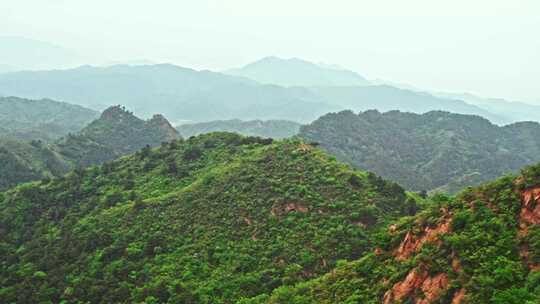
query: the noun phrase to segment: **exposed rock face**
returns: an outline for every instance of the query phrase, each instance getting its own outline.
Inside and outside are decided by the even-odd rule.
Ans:
[[[448,286],[448,279],[447,274],[443,273],[438,274],[430,278],[428,271],[424,269],[413,269],[406,277],[403,281],[397,283],[388,291],[384,294],[384,304],[389,304],[398,302],[405,299],[414,299],[414,304],[429,304],[436,300],[440,295]]]
[[[434,227],[426,227],[423,232],[420,236],[414,235],[410,230],[405,236],[405,237],[398,247],[394,252],[394,254],[398,260],[404,260],[410,257],[411,254],[420,250],[424,243],[429,242],[438,242],[438,234],[444,234],[450,232],[451,222],[452,218],[448,215],[443,217],[438,225]]]
[[[540,224],[540,187],[535,187],[537,188],[532,188],[521,191],[522,207],[520,211],[520,218],[519,223],[520,227],[519,236],[524,237],[528,234],[529,225],[535,225]],[[535,264],[531,261],[530,256],[529,248],[527,244],[523,244],[520,249],[520,256],[528,266],[529,270],[534,271],[540,269],[540,265]]]
[[[520,214],[520,225],[522,229],[524,226],[534,224],[532,225],[540,224],[540,187],[528,189],[521,192],[522,202],[522,208]]]
[[[459,304],[463,303],[466,294],[466,290],[463,288],[462,288],[457,292],[455,293],[453,298],[451,304]]]

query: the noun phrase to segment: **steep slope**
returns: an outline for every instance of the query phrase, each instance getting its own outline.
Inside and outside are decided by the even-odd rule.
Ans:
[[[369,85],[369,82],[365,78],[354,72],[334,67],[317,64],[296,58],[284,59],[276,57],[266,57],[249,64],[241,68],[225,71],[226,74],[248,78],[261,83],[278,85],[287,87],[292,86],[356,86]]]
[[[377,111],[368,111],[355,114],[350,110],[326,115],[309,125],[302,127],[299,136],[306,140],[320,143],[323,148],[340,159],[362,169],[368,170],[399,183],[410,190],[437,190],[455,192],[467,186],[476,185],[483,181],[489,180],[506,173],[518,171],[522,167],[540,161],[540,124],[528,122],[499,127],[480,117],[439,112],[431,112],[421,115],[396,111],[381,113]]]
[[[98,112],[75,105],[46,99],[40,100],[31,100],[14,97],[0,97],[0,136],[6,136],[24,140],[44,140],[48,141],[57,139],[70,133],[74,133],[79,131],[85,126],[99,116]]]
[[[292,284],[323,274],[334,266],[337,260],[358,258],[370,245],[372,232],[391,219],[414,212],[415,202],[404,193],[402,188],[365,172],[355,171],[308,145],[292,140],[278,142],[228,133],[214,133],[174,142],[154,150],[144,149],[134,155],[47,182],[24,185],[3,194],[0,204],[0,224],[4,236],[0,241],[0,302],[34,303],[46,300],[54,302],[129,303],[234,303],[241,298],[267,293],[284,284]]]
[[[244,121],[237,119],[232,120],[223,120],[189,124],[183,124],[177,127],[177,129],[183,137],[195,136],[201,134],[219,131],[226,132],[232,132],[244,135],[253,136],[258,136],[266,138],[270,138],[279,139],[291,137],[297,134],[300,128],[300,124],[292,121],[280,120],[272,120],[264,121],[258,120],[248,121]]]
[[[71,134],[52,143],[46,144],[38,140],[34,140],[29,143],[8,139],[0,139],[0,158],[2,166],[0,173],[0,191],[20,183],[64,174],[75,168],[86,167],[102,163],[134,152],[148,145],[154,147],[166,142],[179,138],[179,134],[162,115],[156,115],[148,121],[141,120],[120,106],[113,106],[102,113],[101,117],[93,122],[76,134]]]
[[[21,141],[10,139],[0,139],[0,190],[2,190],[13,187],[18,184],[49,177],[57,176],[63,174],[69,170],[70,166],[65,159],[53,151],[45,144],[39,141],[32,141],[28,143]]]
[[[454,199],[440,197],[431,209],[390,226],[386,233],[381,234],[378,249],[356,261],[343,263],[326,275],[306,283],[302,283],[293,288],[283,287],[273,292],[271,297],[263,296],[245,303],[412,303],[420,304],[439,303],[464,303],[531,304],[540,302],[540,165],[525,169],[519,177],[509,176],[461,193]]]

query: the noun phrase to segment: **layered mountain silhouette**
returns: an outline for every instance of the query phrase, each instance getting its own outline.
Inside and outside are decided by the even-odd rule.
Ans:
[[[435,110],[441,110],[458,113],[480,115],[498,123],[507,123],[508,119],[462,101],[437,97],[426,93],[420,93],[387,86],[333,86],[285,87],[272,84],[262,84],[254,80],[207,71],[199,71],[166,64],[155,65],[95,67],[89,66],[66,70],[20,72],[0,74],[0,95],[11,95],[29,98],[41,98],[45,97],[68,101],[91,108],[101,110],[113,104],[124,104],[138,115],[144,117],[149,117],[156,112],[162,113],[174,122],[186,121],[197,122],[232,119],[253,120],[290,120],[303,123],[309,122],[329,112],[350,109],[358,112],[374,108],[383,111],[399,109],[419,113]]]
[[[185,137],[195,136],[201,134],[215,132],[219,131],[224,132],[232,132],[244,135],[278,139],[291,137],[297,134],[301,125],[295,122],[283,120],[270,120],[264,121],[258,120],[248,121],[244,121],[237,119],[232,120],[223,120],[189,124],[183,124],[177,127],[177,129],[182,136]]]

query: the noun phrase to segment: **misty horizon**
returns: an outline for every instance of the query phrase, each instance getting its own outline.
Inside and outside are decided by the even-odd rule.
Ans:
[[[108,65],[122,63],[167,63],[199,70],[221,71],[241,67],[265,57],[298,58],[312,62],[338,66],[355,72],[370,80],[379,80],[436,92],[472,93],[479,96],[540,104],[540,90],[534,81],[540,78],[540,40],[534,38],[540,23],[535,13],[539,11],[540,3],[533,1],[477,1],[473,4],[463,1],[454,2],[452,6],[438,6],[427,1],[416,0],[406,5],[389,1],[382,3],[361,4],[351,1],[343,1],[338,5],[311,3],[300,1],[290,5],[280,1],[256,5],[246,1],[236,1],[225,3],[214,1],[200,1],[180,4],[166,1],[159,6],[143,3],[96,1],[92,5],[59,1],[38,4],[34,1],[6,1],[1,4],[0,36],[23,37],[56,46],[78,58],[72,66],[85,65]],[[6,55],[0,65],[10,66],[12,61]]]

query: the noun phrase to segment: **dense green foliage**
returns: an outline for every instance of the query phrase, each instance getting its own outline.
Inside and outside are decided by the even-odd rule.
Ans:
[[[0,228],[3,236],[0,242],[0,302],[5,303],[188,303],[229,303],[270,293],[276,288],[297,283],[323,274],[335,266],[339,259],[357,259],[371,246],[373,233],[391,220],[416,212],[415,201],[398,186],[366,172],[354,171],[318,150],[297,140],[275,141],[226,133],[212,133],[164,144],[158,149],[145,148],[135,154],[100,166],[74,172],[64,177],[20,186],[0,195]]]
[[[0,137],[11,137],[17,139],[28,141],[33,140],[44,140],[49,141],[57,139],[70,133],[78,132],[86,125],[99,116],[98,112],[75,105],[46,99],[38,100],[31,100],[13,97],[0,97]]]
[[[300,128],[300,124],[292,121],[280,120],[276,120],[260,121],[262,120],[244,121],[235,119],[233,120],[223,120],[189,124],[183,124],[177,127],[177,129],[183,137],[187,138],[192,136],[196,136],[200,134],[215,132],[231,132],[249,136],[257,136],[267,138],[280,139],[292,137],[297,134]]]
[[[414,217],[403,219],[390,230],[379,235],[378,252],[368,254],[356,261],[340,263],[337,268],[323,276],[307,282],[298,283],[295,287],[286,286],[278,288],[269,296],[262,296],[243,303],[382,303],[386,295],[388,303],[413,303],[426,297],[428,303],[478,303],[531,304],[540,302],[540,212],[540,208],[535,210],[536,220],[527,222],[521,213],[525,206],[519,192],[528,189],[526,185],[540,185],[540,165],[524,170],[525,181],[511,177],[505,177],[477,188],[470,188],[452,199],[440,196],[435,199],[432,207]],[[450,218],[450,230],[437,235],[439,240],[426,242],[406,259],[397,259],[395,251],[407,232],[421,237],[427,227],[439,227]],[[422,272],[426,273],[426,278],[418,274],[419,286],[408,290],[400,300],[390,298],[389,294],[398,290],[394,285]],[[427,277],[433,278],[438,275],[446,278],[441,285],[429,285],[424,293],[421,289]],[[463,297],[460,302],[453,302],[458,298],[461,290]],[[429,299],[427,293],[436,293],[436,297]]]
[[[0,139],[0,190],[25,182],[62,175],[74,169],[102,163],[134,152],[148,145],[152,147],[179,137],[175,129],[160,115],[155,115],[152,119],[145,121],[136,117],[131,113],[118,106],[114,106],[104,111],[100,118],[94,121],[76,134],[70,134],[50,144],[44,143],[38,140],[34,140],[29,143],[8,139]]]
[[[323,148],[338,158],[359,168],[371,171],[384,177],[397,182],[411,190],[435,190],[455,192],[465,187],[489,180],[510,172],[515,172],[527,165],[540,161],[540,124],[531,122],[517,123],[503,127],[499,127],[480,117],[440,112],[429,112],[422,115],[393,111],[382,113],[375,111],[362,112],[356,115],[349,110],[326,115],[309,125],[301,127],[300,136],[306,140],[320,143]]]

